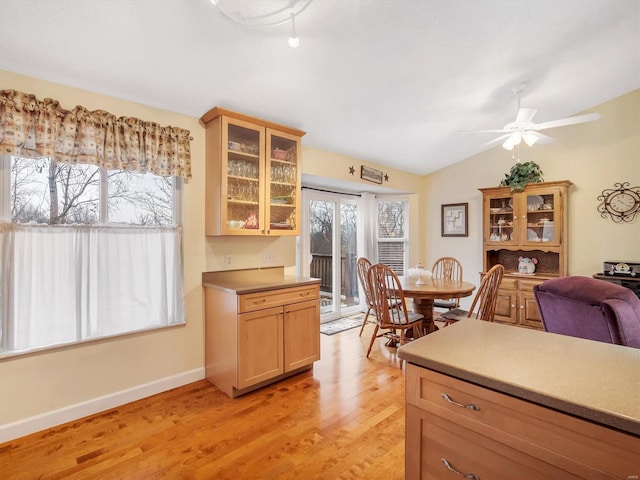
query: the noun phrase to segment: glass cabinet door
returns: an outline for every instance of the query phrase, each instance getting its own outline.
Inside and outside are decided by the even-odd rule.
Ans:
[[[262,154],[264,141],[262,128],[241,122],[226,121],[223,130],[223,147],[222,186],[223,214],[223,226],[227,233],[244,234],[261,234],[264,229],[264,220],[261,215],[261,204],[260,200],[264,191],[264,176],[262,172]]]
[[[289,234],[294,235],[299,234],[298,223],[299,206],[298,189],[300,174],[300,145],[299,138],[288,134],[267,129],[267,193],[266,197],[267,203],[267,230],[269,234],[285,235]]]
[[[514,198],[511,196],[506,196],[502,197],[493,197],[489,198],[489,206],[488,210],[489,220],[487,223],[489,230],[487,237],[487,242],[494,244],[515,244],[518,240],[517,223],[517,219],[514,210]]]
[[[526,235],[525,239],[527,244],[538,244],[543,243],[551,245],[560,243],[555,225],[556,216],[559,212],[560,198],[556,191],[551,191],[547,190],[546,192],[540,191],[526,194],[526,204],[523,205],[523,219],[526,219]]]

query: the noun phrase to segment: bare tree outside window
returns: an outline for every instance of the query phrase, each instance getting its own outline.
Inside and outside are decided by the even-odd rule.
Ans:
[[[173,179],[169,177],[162,177],[148,173],[144,174],[135,172],[109,171],[107,208],[109,221],[126,223],[147,226],[169,226],[173,224]]]
[[[405,202],[399,201],[386,201],[384,202],[379,202],[378,223],[378,234],[379,238],[401,238],[405,236]]]
[[[405,263],[407,226],[406,223],[406,202],[402,201],[380,201],[378,204],[378,261],[387,265],[393,269],[396,274],[403,275],[406,267]]]
[[[311,253],[315,254],[332,255],[332,245],[334,210],[335,206],[334,202],[315,201],[310,202],[310,233]]]
[[[35,159],[12,157],[11,164],[11,218],[14,223],[67,224],[96,224],[100,222],[100,203],[101,169],[95,165],[61,163],[48,158]],[[173,178],[133,172],[109,171],[106,173],[107,191],[107,208],[109,221],[134,225],[155,226],[169,226],[173,224]]]
[[[73,223],[93,224],[99,220],[99,200],[100,178],[98,167],[88,165],[62,164],[48,158],[32,159],[13,157],[11,164],[11,217],[13,222],[24,223],[68,224]]]

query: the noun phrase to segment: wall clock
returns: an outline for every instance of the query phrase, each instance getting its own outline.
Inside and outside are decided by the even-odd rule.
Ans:
[[[640,211],[640,187],[630,187],[630,182],[614,183],[614,189],[606,189],[596,198],[602,202],[598,206],[598,210],[603,218],[610,217],[615,223],[627,222],[631,222]]]

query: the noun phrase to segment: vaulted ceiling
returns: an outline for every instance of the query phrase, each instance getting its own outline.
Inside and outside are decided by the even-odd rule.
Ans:
[[[493,134],[467,134],[460,131],[501,128],[516,117],[517,99],[511,89],[525,82],[522,105],[538,108],[537,123],[573,115],[640,87],[640,0],[314,0],[296,19],[300,48],[288,48],[289,24],[262,29],[232,22],[208,0],[2,0],[0,4],[0,68],[197,117],[216,105],[306,130],[304,144],[418,174],[427,174],[479,153]],[[264,0],[260,3],[283,4],[283,0]]]

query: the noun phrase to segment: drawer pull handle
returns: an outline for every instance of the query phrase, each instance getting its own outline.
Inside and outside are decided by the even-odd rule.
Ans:
[[[308,292],[299,292],[299,294],[301,297],[305,297],[310,295],[310,292],[306,291]]]
[[[468,409],[476,411],[480,411],[480,407],[475,404],[467,404],[467,405],[459,403],[454,401],[445,393],[441,393],[441,397],[446,401],[450,403],[459,407]]]
[[[471,473],[467,474],[463,474],[463,473],[458,471],[450,465],[448,461],[444,458],[441,458],[441,461],[446,468],[451,471],[460,476],[469,480],[480,480],[480,478],[478,475]]]
[[[253,303],[255,304],[259,304],[267,302],[265,298],[262,299],[256,300],[255,299]]]

